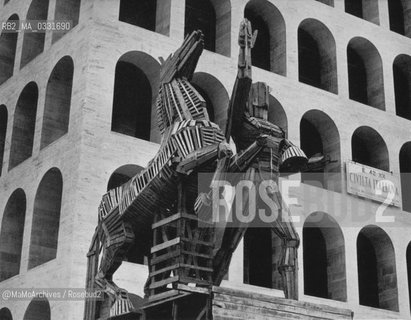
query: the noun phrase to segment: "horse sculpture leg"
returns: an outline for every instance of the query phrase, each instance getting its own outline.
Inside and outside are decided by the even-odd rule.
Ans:
[[[103,253],[98,274],[95,279],[96,284],[109,295],[112,306],[109,314],[112,316],[123,314],[131,311],[133,307],[129,299],[126,291],[118,287],[112,280],[113,275],[120,266],[130,248],[134,242],[134,234],[132,228],[128,223],[121,221],[121,217],[118,217],[116,222],[119,226],[117,228],[110,232],[104,222],[102,225],[102,229],[104,230]]]

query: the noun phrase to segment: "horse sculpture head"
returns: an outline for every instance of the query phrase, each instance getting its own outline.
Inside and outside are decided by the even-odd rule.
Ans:
[[[209,120],[206,103],[205,99],[201,95],[190,82],[191,81],[196,67],[204,47],[203,35],[201,31],[195,31],[186,38],[180,48],[173,54],[168,57],[165,61],[163,59],[160,75],[160,86],[157,101],[157,107],[158,125],[162,135],[168,127],[177,122],[181,122],[187,120]]]
[[[183,43],[179,49],[173,54],[168,57],[165,61],[163,59],[160,74],[160,84],[168,83],[175,78],[184,78],[190,81],[191,80],[199,59],[201,55],[204,48],[204,37],[201,31],[193,31],[190,35],[186,37]]]

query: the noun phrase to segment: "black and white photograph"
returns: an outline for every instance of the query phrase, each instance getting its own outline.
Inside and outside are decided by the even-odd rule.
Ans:
[[[411,0],[0,0],[0,320],[411,320]]]

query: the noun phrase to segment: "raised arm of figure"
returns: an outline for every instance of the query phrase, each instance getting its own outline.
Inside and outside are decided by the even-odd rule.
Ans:
[[[242,120],[246,107],[252,82],[252,68],[251,49],[253,48],[257,35],[257,30],[253,34],[251,24],[246,18],[241,22],[238,41],[240,49],[239,53],[237,78],[234,85],[228,109],[228,115],[225,134],[226,140],[229,141],[232,132],[240,128]]]

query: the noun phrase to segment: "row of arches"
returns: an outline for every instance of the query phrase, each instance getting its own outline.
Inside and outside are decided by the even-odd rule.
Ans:
[[[303,266],[304,274],[310,275],[304,278],[304,291],[306,295],[346,302],[347,300],[346,256],[344,235],[337,221],[329,215],[323,212],[315,212],[308,216],[303,225]],[[399,311],[396,266],[394,247],[388,234],[382,229],[374,225],[365,226],[358,234],[356,243],[357,253],[358,281],[360,304],[367,306],[394,311]],[[279,255],[281,251],[281,240],[270,228],[249,228],[244,237],[244,282],[250,284],[269,288],[282,289],[282,283],[277,264]],[[116,170],[110,177],[107,187],[107,191],[121,185],[140,172],[143,168],[136,165],[124,165]],[[409,287],[411,291],[411,242],[406,251],[407,270],[409,274]],[[130,262],[143,263],[144,255],[134,257]]]
[[[216,37],[220,38],[230,32],[231,14],[231,4],[229,0],[221,1],[209,0],[199,3],[192,0],[186,0],[186,29],[193,29],[193,26],[202,26],[206,35],[206,41],[210,44],[209,49],[216,48]],[[160,1],[143,0],[136,4],[121,0],[119,20],[129,23],[154,31],[168,35],[169,31],[170,9],[171,1],[167,0],[163,3]],[[408,1],[404,0],[390,0],[388,3],[388,10],[390,26],[390,30],[403,35],[410,37],[411,21],[409,14],[410,5]],[[377,0],[345,0],[345,12],[379,25],[379,9]],[[56,20],[61,19],[72,20],[74,26],[78,23],[78,19],[80,11],[80,0],[74,0],[66,1],[58,0],[55,15]],[[30,4],[31,14],[27,16],[27,20],[32,17],[38,18],[42,15],[47,17],[48,3],[40,4],[41,1],[34,1]],[[334,0],[315,0],[333,7],[334,7]],[[56,33],[56,38],[62,37]],[[9,1],[5,0],[4,5]],[[262,1],[256,0],[257,3]]]
[[[151,130],[152,107],[154,96],[151,88],[157,87],[159,66],[158,62],[146,54],[139,52],[132,52],[124,55],[119,61],[116,68],[114,96],[112,119],[112,130],[121,133],[143,139],[150,140]],[[73,71],[73,63],[70,57],[64,57],[55,67],[49,80],[46,95],[46,103],[41,140],[41,149],[56,140],[66,133],[68,129]],[[340,157],[340,139],[338,131],[332,119],[322,112],[318,111],[312,111],[303,116],[300,126],[301,146],[309,157],[319,154],[328,155],[334,161],[325,167],[324,172],[338,179],[341,170]],[[30,83],[24,89],[18,101],[15,114],[10,155],[9,170],[31,156],[33,145],[36,108],[37,108],[38,90],[35,83]],[[387,146],[383,139],[374,129],[367,127],[361,127],[355,131],[352,137],[352,160],[389,172],[389,160]],[[193,80],[196,87],[203,95],[208,102],[211,118],[223,127],[225,122],[225,110],[213,107],[227,105],[228,95],[223,86],[216,78],[205,73],[197,73]],[[269,119],[287,130],[287,117],[281,105],[275,98],[271,96]],[[0,109],[0,119],[2,123],[0,134],[0,156],[3,156],[4,150],[7,116],[7,110],[3,105]],[[411,154],[405,145],[400,154],[401,169],[403,173],[407,173],[411,170],[407,166]],[[403,184],[404,194],[409,191],[408,175],[405,175]],[[326,187],[327,183],[320,174],[316,180]],[[334,190],[338,191],[338,184]],[[314,177],[311,172],[310,179]],[[408,203],[405,207],[409,209]]]
[[[313,19],[305,19],[298,28],[298,44],[299,78],[300,82],[337,94],[338,90],[336,51],[336,43],[331,31],[320,21]],[[272,4],[265,0],[252,0],[247,3],[243,14],[259,32],[255,46],[252,52],[253,65],[260,68],[285,76],[286,72],[286,32],[285,21],[279,10]],[[350,99],[369,105],[378,109],[385,110],[384,84],[382,59],[376,47],[369,41],[360,37],[355,37],[347,44],[347,59],[349,83],[349,95]],[[213,1],[200,2],[191,0],[186,0],[186,17],[185,34],[189,33],[195,29],[202,29],[205,35],[205,49],[221,53],[221,50],[217,50],[218,44],[217,38],[227,38],[217,33],[219,24],[217,17],[217,7]],[[403,55],[395,60],[393,66],[397,115],[411,120],[411,108],[409,98],[411,91],[410,71],[408,65],[411,61],[411,57]],[[120,5],[120,20],[130,22],[130,19],[124,16],[131,15],[134,19],[132,23],[155,31],[154,23],[148,28],[144,20],[148,17],[147,12],[155,12],[156,7],[154,2],[146,0],[137,5],[122,1]],[[370,19],[378,19],[378,11],[374,7],[375,1],[370,0],[356,1],[346,1],[346,11],[363,18],[363,12],[368,14]],[[218,8],[225,13],[229,7],[229,1],[222,1],[224,9]],[[391,2],[400,4],[401,0],[395,0]],[[229,19],[227,14],[224,19]],[[229,42],[225,39],[226,46]],[[230,25],[228,20],[225,24]]]
[[[342,301],[347,301],[347,291],[345,258],[345,243],[342,231],[335,220],[329,216],[322,213],[315,213],[306,220],[303,229],[303,246],[304,274],[310,275],[304,278],[305,294],[318,297]],[[356,243],[359,293],[359,303],[362,305],[394,311],[399,311],[395,254],[393,245],[387,233],[382,229],[376,226],[371,225],[363,228],[358,234]]]
[[[158,85],[159,63],[146,53],[138,52],[130,52],[125,54],[118,60],[115,73],[114,95],[111,127],[112,131],[124,134],[141,139],[157,142],[155,123],[153,119],[152,107],[155,97],[154,91]],[[302,118],[300,124],[300,145],[309,158],[321,155],[326,156],[331,160],[325,167],[302,175],[302,181],[318,183],[325,188],[336,191],[341,191],[341,150],[339,130],[332,119],[326,114],[319,110],[310,110]],[[362,126],[353,133],[351,140],[352,160],[373,167],[386,171],[390,171],[390,163],[388,149],[385,141],[377,131],[367,126]],[[210,118],[224,129],[226,118],[226,112],[225,108],[228,104],[229,96],[222,83],[212,75],[202,72],[197,72],[193,78],[194,86],[203,96],[207,102]],[[287,115],[279,101],[270,95],[269,120],[287,131],[288,125]],[[411,159],[410,149],[406,144],[400,152],[401,173],[409,173],[411,169],[407,164]],[[403,174],[403,194],[406,195],[411,189],[410,176]],[[411,210],[411,204],[408,204],[408,197],[404,196],[404,206],[405,210]],[[376,95],[371,96],[376,99]]]
[[[5,105],[0,105],[0,160],[2,165],[3,163],[6,141],[10,141],[10,152],[8,170],[12,169],[32,156],[39,94],[38,85],[34,82],[29,82],[23,89],[17,101],[13,116],[13,125],[11,139],[7,139],[8,112]],[[63,136],[68,132],[73,81],[74,65],[72,58],[67,55],[58,61],[51,73],[47,83],[43,121],[41,133],[40,148],[42,149],[54,142]]]
[[[340,135],[339,131],[334,122],[328,115],[321,111],[317,110],[311,110],[304,114],[300,122],[300,146],[309,158],[323,155],[331,161],[323,167],[318,169],[314,168],[307,172],[303,172],[301,175],[302,182],[325,188],[332,191],[341,192],[341,176],[342,172]],[[356,162],[388,172],[391,172],[390,157],[386,141],[376,130],[368,126],[361,126],[354,131],[351,137],[351,159]],[[404,211],[411,212],[411,201],[409,195],[411,192],[411,142],[407,142],[400,148],[398,157],[400,172],[400,178],[402,198],[402,207]]]
[[[205,35],[206,48],[211,51],[226,54],[219,46],[221,38],[229,38],[231,18],[231,4],[229,0],[222,1],[208,0],[199,3],[192,0],[186,0],[185,5],[185,34],[189,33],[195,29],[202,29]],[[119,20],[153,31],[169,35],[170,5],[169,0],[163,2],[146,0],[142,1],[137,4],[130,3],[125,0],[121,0],[120,6]],[[411,36],[411,19],[409,12],[411,6],[407,0],[390,0],[388,3],[388,10],[390,26],[390,30],[409,37]],[[344,0],[345,12],[376,24],[380,24],[378,0]],[[245,10],[252,14],[246,16],[251,18],[254,11],[259,11],[257,18],[265,21],[265,25],[257,24],[254,25],[262,26],[262,34],[267,30],[267,23],[272,23],[277,20],[264,10],[268,2],[259,0],[250,0]],[[334,0],[315,0],[330,6],[334,7]]]
[[[115,72],[112,115],[111,128],[112,131],[141,139],[159,142],[156,127],[155,115],[152,110],[156,97],[156,91],[159,83],[160,65],[158,61],[147,54],[142,52],[133,51],[125,54],[119,59],[116,65]],[[192,81],[195,88],[200,92],[207,102],[209,115],[211,119],[222,127],[225,125],[226,110],[214,108],[211,106],[224,106],[228,103],[229,96],[222,83],[218,81],[215,77],[209,74],[201,72],[194,73]]]
[[[411,18],[409,11],[411,8],[411,4],[406,0],[387,0],[388,8],[389,24],[390,30],[399,34],[409,37],[411,37]],[[350,14],[378,25],[380,24],[379,9],[379,2],[376,0],[345,0],[345,11]]]
[[[299,72],[299,81],[317,88],[333,93],[338,95],[337,65],[336,54],[336,43],[329,29],[322,23],[313,19],[307,19],[302,22],[298,29],[298,50]],[[367,39],[360,37],[355,37],[349,41],[346,50],[347,62],[349,98],[360,103],[385,111],[384,75],[382,58],[376,47]],[[398,116],[411,120],[410,89],[411,83],[409,79],[411,74],[409,66],[411,57],[407,55],[400,55],[394,61],[392,67],[394,79],[394,85],[396,112]],[[266,65],[265,69],[273,71]]]
[[[310,215],[306,220],[303,227],[303,273],[310,276],[304,277],[304,294],[312,296],[346,302],[347,298],[346,256],[344,235],[337,222],[329,215],[321,212],[317,212]],[[394,247],[388,234],[382,229],[372,224],[363,228],[358,234],[356,243],[359,297],[359,301],[361,305],[395,311],[399,310],[395,252]],[[278,260],[279,249],[281,245],[278,237],[269,229],[263,229],[249,228],[246,233],[244,239],[244,281],[249,284],[271,288],[282,289],[282,282],[275,264]],[[40,299],[34,299],[27,309],[24,319],[49,319],[44,317],[50,312],[47,301]],[[409,288],[411,291],[411,243],[406,249],[406,258]],[[3,307],[0,311],[0,319],[8,320],[12,319],[10,310]],[[40,312],[43,317],[37,318]]]
[[[60,217],[63,189],[63,179],[60,170],[54,167],[45,173],[37,189],[34,202],[29,251],[28,270],[52,260],[56,258],[58,245],[58,237],[60,221]],[[0,282],[10,278],[20,273],[22,249],[27,207],[27,198],[23,189],[17,189],[12,193],[7,202],[4,211],[1,224],[0,237]]]
[[[335,41],[329,29],[322,23],[313,19],[305,19],[298,28],[299,55],[299,78],[301,82],[326,90],[333,93],[338,93],[335,46]],[[374,45],[364,38],[353,38],[347,46],[347,54],[349,82],[349,97],[354,100],[384,110],[385,106],[383,69],[381,57]],[[260,31],[253,54],[254,65],[286,76],[286,53],[285,24],[283,17],[277,8],[265,0],[251,0],[247,5],[244,13]],[[397,115],[411,120],[411,109],[410,105],[411,85],[409,66],[411,62],[411,57],[404,55],[397,57],[393,64],[395,95]],[[1,74],[0,83],[11,77],[13,70],[16,50],[17,34],[13,33],[3,33],[0,40],[0,62]],[[44,34],[38,33],[26,33],[28,38],[23,43],[22,65],[26,64],[43,50]],[[124,1],[120,5],[120,16],[128,15],[139,20],[139,15],[145,19],[149,18],[148,12],[157,6],[155,1],[144,1],[134,4]],[[61,18],[74,16],[74,22],[78,21],[78,14],[80,3],[73,0],[69,4],[57,6],[56,13]],[[32,19],[47,15],[48,3],[37,4],[38,0],[34,0],[31,5],[28,14]],[[207,8],[195,8],[197,1],[192,4],[188,1],[186,5],[191,8],[186,12],[203,13]],[[191,29],[199,28],[207,22],[202,21],[191,24]],[[25,49],[25,42],[27,46],[34,45],[35,49]],[[18,16],[14,15],[8,20],[18,20]],[[222,12],[228,11],[226,4]],[[193,20],[196,14],[190,14]],[[123,20],[130,22],[127,16]],[[211,4],[207,6],[212,7],[217,4]],[[63,34],[55,33],[56,37]],[[206,41],[207,48],[211,45]],[[225,39],[224,44],[230,43]]]
[[[205,47],[208,50],[219,53],[226,56],[230,56],[230,41],[231,37],[230,33],[231,25],[231,4],[229,0],[217,1],[219,0],[207,0],[203,1],[185,0],[185,11],[184,34],[189,34],[193,31],[198,29],[203,30]],[[170,34],[170,20],[171,0],[158,1],[148,0],[141,0],[135,3],[125,0],[120,0],[119,20],[137,26],[166,35]]]
[[[336,43],[329,29],[319,21],[312,19],[302,21],[298,29],[299,56],[299,80],[303,83],[337,94],[338,90],[336,51]],[[381,110],[385,110],[384,80],[382,59],[376,47],[368,40],[357,36],[349,42],[347,48],[347,57],[349,92],[349,98],[353,100]],[[266,22],[270,9],[260,13],[252,0],[246,7],[245,15],[249,18],[259,31],[259,35],[252,53],[253,65],[286,76],[286,46],[284,21],[277,9],[272,15],[276,18]],[[399,55],[393,63],[393,68],[396,109],[397,115],[411,120],[411,103],[410,99],[411,93],[411,56],[405,55]],[[273,25],[275,23],[284,26]]]
[[[311,276],[304,278],[304,294],[312,296],[340,301],[347,302],[347,290],[344,236],[337,223],[329,216],[322,213],[315,213],[307,218],[303,229],[304,273]],[[388,234],[378,226],[366,226],[359,233],[357,239],[357,256],[359,295],[359,303],[362,305],[394,311],[399,311],[395,255],[394,248]],[[247,229],[244,240],[244,277],[245,283],[271,288],[281,289],[282,285],[279,273],[275,264],[280,246],[279,240],[270,229]],[[50,304],[46,298],[34,298],[26,309],[23,320],[50,320]],[[411,297],[411,243],[406,249],[406,258],[408,282]],[[5,307],[0,310],[0,320],[13,320],[11,311]],[[318,216],[323,216],[319,223]],[[257,254],[258,259],[252,259]]]
[[[304,224],[302,236],[303,258],[304,290],[305,295],[346,302],[347,295],[346,254],[344,235],[338,223],[328,214],[321,212],[316,212],[308,216]],[[357,236],[356,246],[359,298],[359,304],[367,306],[399,312],[396,264],[394,247],[388,234],[382,229],[374,225],[370,225],[361,229]],[[246,231],[244,238],[244,282],[248,284],[281,290],[283,286],[277,263],[281,248],[281,241],[270,228],[251,228]],[[411,275],[411,242],[406,252],[406,259],[408,274]],[[407,279],[411,285],[411,278]]]
[[[41,298],[33,298],[29,304],[23,316],[23,320],[51,320],[51,310],[49,301],[45,298]],[[0,320],[13,320],[12,313],[8,308],[4,307],[5,308],[0,309]]]
[[[9,33],[3,32],[0,36],[0,85],[10,78],[13,74],[15,65],[17,42],[19,33]],[[22,50],[21,54],[20,67],[21,69],[44,51],[45,39],[46,33],[38,32],[26,32],[22,33],[23,39]],[[81,0],[57,0],[54,15],[54,20],[62,20],[71,21],[71,27],[73,28],[78,24],[79,18]],[[49,4],[49,0],[33,0],[29,7],[25,20],[47,20],[48,16]],[[65,35],[69,31],[53,32],[52,39],[53,43]],[[16,13],[9,17],[8,22],[19,22],[20,18]]]

